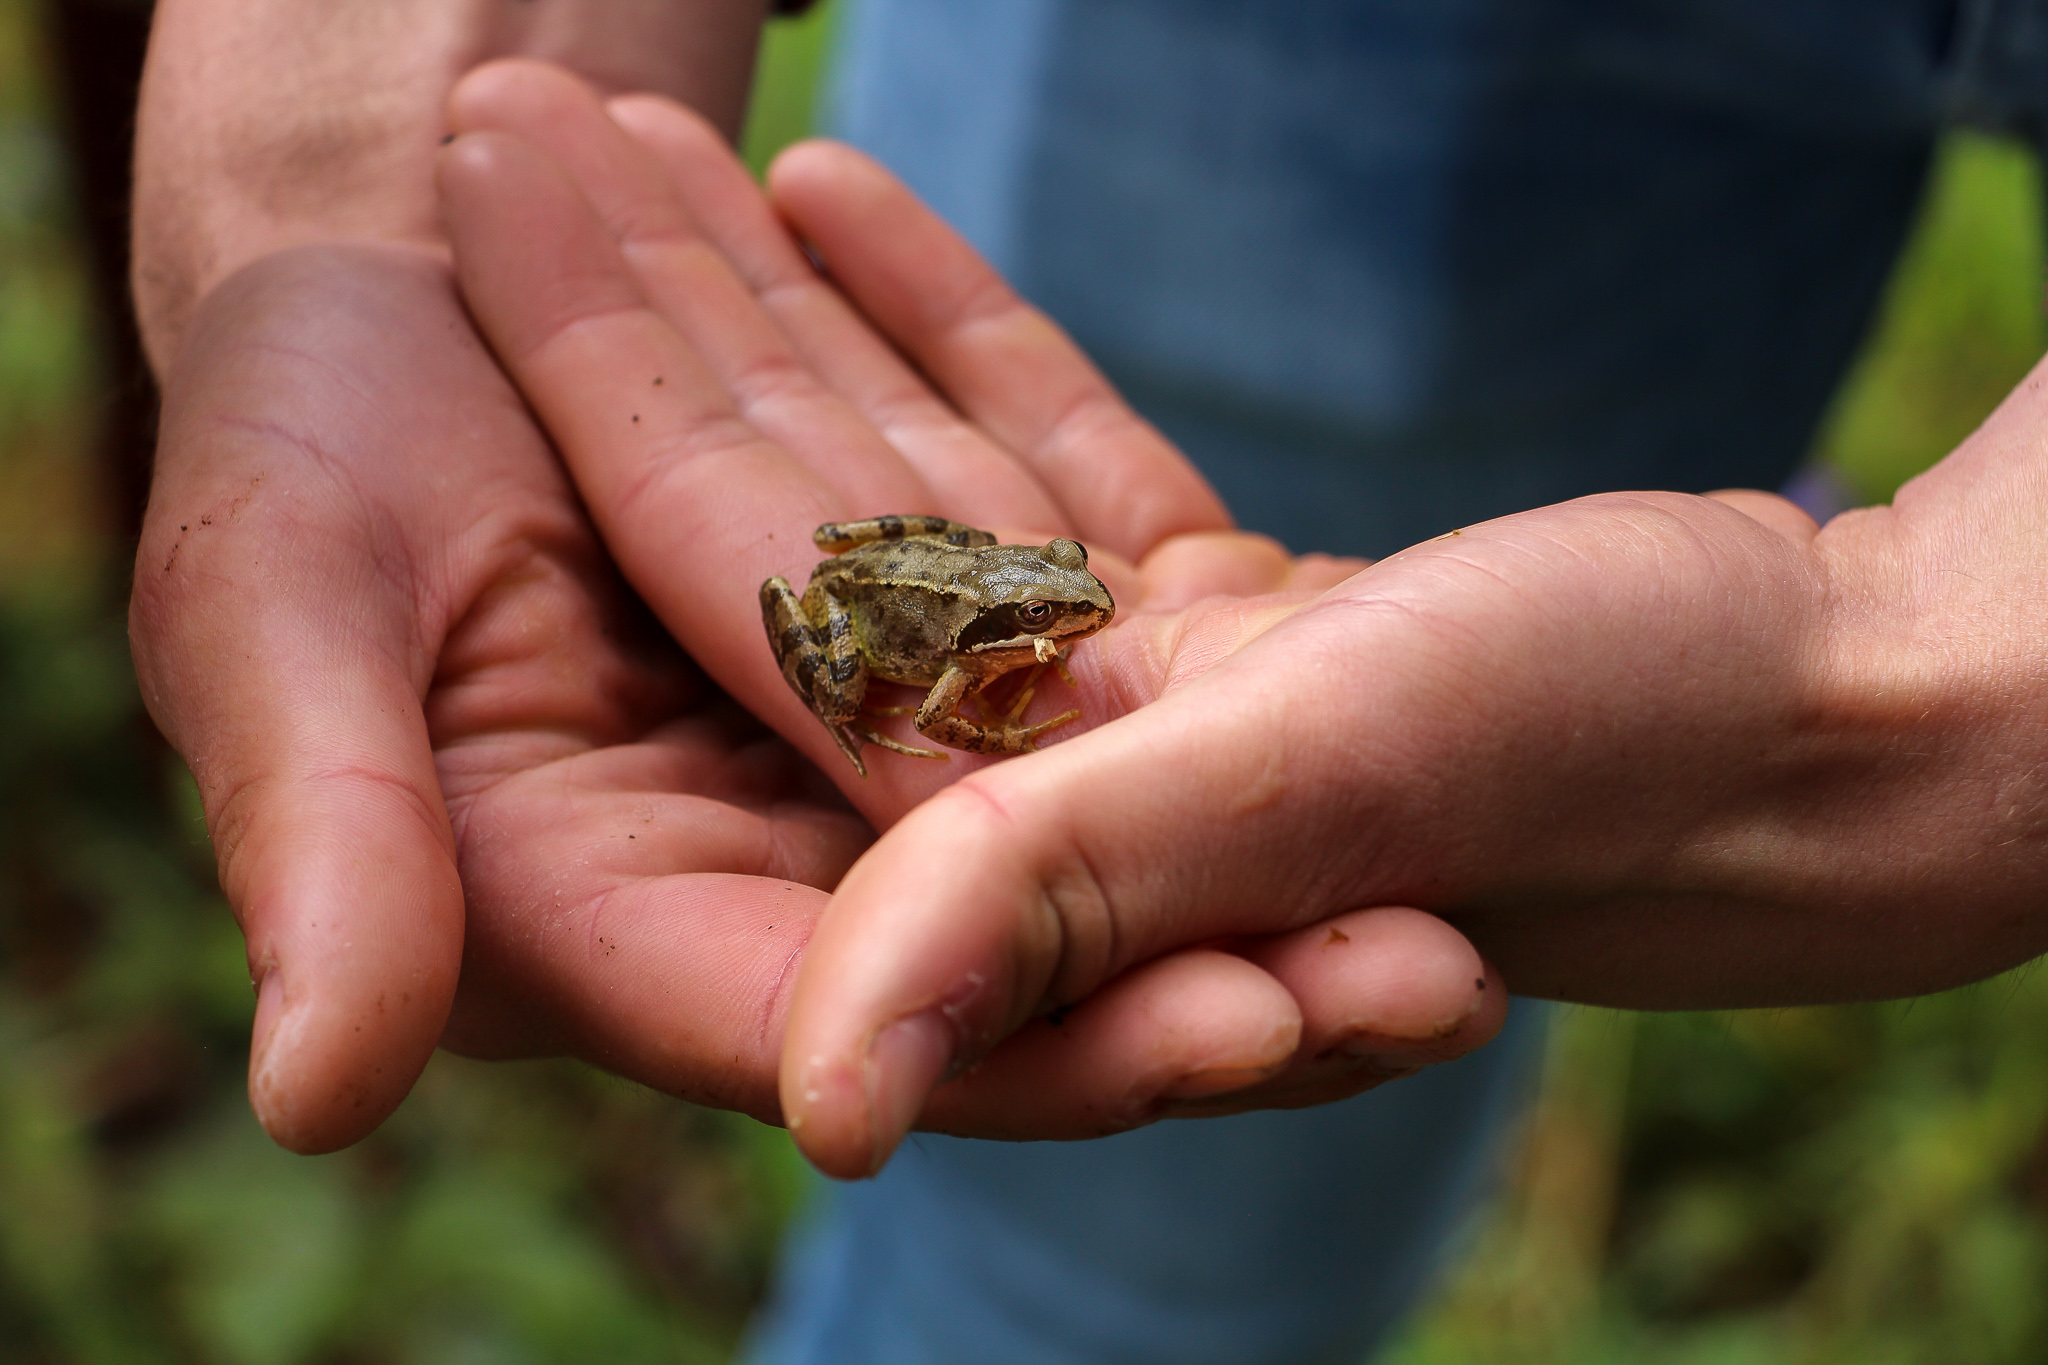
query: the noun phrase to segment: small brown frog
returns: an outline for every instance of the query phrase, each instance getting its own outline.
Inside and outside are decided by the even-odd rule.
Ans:
[[[917,731],[942,744],[970,753],[1030,753],[1036,737],[1079,716],[1072,710],[1032,726],[1017,723],[1034,690],[1029,682],[1002,719],[978,723],[956,713],[963,702],[1001,675],[1033,665],[1063,667],[1066,647],[1102,628],[1114,616],[1114,601],[1089,570],[1084,546],[1059,538],[1043,546],[996,544],[991,534],[936,517],[909,515],[819,526],[813,537],[819,549],[835,556],[816,566],[801,599],[781,576],[764,582],[759,594],[770,645],[791,688],[820,719],[863,777],[861,741],[916,757],[943,758],[942,754],[901,744],[862,722],[876,715],[913,714]],[[869,678],[931,688],[916,708],[862,709]]]

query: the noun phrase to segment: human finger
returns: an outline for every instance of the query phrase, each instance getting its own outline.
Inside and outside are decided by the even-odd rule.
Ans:
[[[789,982],[831,884],[873,836],[863,821],[839,803],[803,800],[793,770],[803,762],[772,739],[737,746],[720,733],[733,727],[702,714],[667,726],[637,743],[601,748],[498,778],[457,797],[464,882],[480,907],[466,947],[463,992],[445,1042],[457,1051],[488,1058],[565,1052],[673,1095],[778,1120],[774,1070]]]
[[[1299,1052],[1303,1015],[1283,984],[1244,958],[1210,949],[1192,949],[1142,965],[1072,1007],[1032,1022],[959,1078],[941,1086],[914,1113],[917,1128],[971,1136],[1078,1139],[1105,1135],[1152,1122],[1174,1106],[1204,1103],[1255,1086],[1283,1071]],[[894,1104],[908,1109],[921,1099],[913,1086],[877,1094],[879,1110]],[[898,1071],[877,1077],[888,1085],[909,1078]],[[849,1168],[828,1172],[848,1176],[874,1173]]]
[[[902,1131],[863,1098],[884,1083],[867,1079],[898,1064],[879,1050],[881,1036],[907,1029],[944,1045],[941,1071],[977,1059],[1040,1010],[1083,999],[1105,981],[1166,949],[1253,930],[1261,912],[1318,919],[1336,910],[1298,892],[1321,856],[1287,788],[1271,746],[1288,742],[1251,718],[1264,709],[1205,692],[1199,681],[1055,749],[970,775],[911,811],[843,880],[799,974],[783,1068],[784,1110],[801,1123],[800,1144],[824,1169],[863,1168],[893,1148]],[[1172,782],[1158,780],[1163,753],[1174,754]],[[912,861],[923,869],[913,885],[903,880]]]
[[[1057,748],[972,775],[910,812],[842,881],[799,977],[783,1071],[784,1106],[804,1113],[804,1149],[825,1162],[863,1163],[900,1137],[848,1100],[848,1077],[865,1075],[880,1031],[917,1018],[949,1040],[952,1067],[979,1057],[1038,1012],[1080,999],[1132,965],[1189,944],[1289,930],[1375,903],[1413,871],[1410,851],[1376,859],[1374,753],[1356,737],[1404,733],[1379,719],[1403,714],[1404,692],[1438,701],[1413,657],[1358,644],[1360,618],[1271,599],[1220,599],[1193,612],[1141,618],[1096,665],[1134,689],[1128,715]],[[1395,974],[1434,981],[1470,1015],[1483,995],[1470,946],[1434,918],[1386,917],[1413,958]],[[1445,1022],[1425,1011],[1391,1028],[1390,1036],[1427,1036]],[[1304,1019],[1318,1003],[1313,976],[1304,981]],[[1339,672],[1345,684],[1333,692],[1320,681]],[[1341,972],[1324,996],[1345,996]],[[1337,1027],[1309,1024],[1318,1039]]]
[[[769,172],[770,197],[861,310],[965,415],[1018,455],[1056,495],[1082,539],[1135,559],[1172,534],[1229,527],[1228,511],[1192,466],[1131,409],[1052,321],[1019,298],[973,249],[876,162],[842,143],[808,142],[784,152]]]
[[[1119,977],[1077,1005],[1031,1021],[961,1078],[934,1091],[916,1126],[965,1135],[1093,1137],[1165,1118],[1208,1116],[1331,1102],[1463,1055],[1493,1039],[1506,1019],[1508,993],[1500,977],[1452,926],[1420,911],[1388,906],[1341,915],[1293,933],[1237,944],[1227,953],[1203,947],[1171,953]]]
[[[631,95],[613,99],[606,106],[616,121],[657,156],[697,224],[743,279],[819,379],[849,401],[922,477],[947,515],[977,525],[1010,525],[1073,534],[1058,503],[1012,455],[959,415],[849,304],[800,249],[722,136],[693,111],[655,95]]]
[[[1780,534],[1793,544],[1802,548],[1809,546],[1820,529],[1813,516],[1788,499],[1776,494],[1750,489],[1729,489],[1708,493],[1707,497],[1733,507]]]
[[[844,516],[846,505],[826,482],[748,424],[693,347],[650,305],[586,201],[553,163],[523,142],[494,132],[463,135],[441,155],[444,202],[466,299],[498,356],[546,424],[619,568],[666,627],[714,677],[822,761],[838,762],[830,738],[790,692],[758,632],[758,585],[809,554],[812,528]],[[906,475],[902,498],[914,497],[916,483]]]
[[[1291,1065],[1270,1080],[1209,1100],[1180,1105],[1177,1116],[1242,1112],[1255,1108],[1296,1107],[1327,1103],[1460,1057],[1491,1040],[1506,1021],[1509,994],[1498,971],[1483,960],[1466,937],[1440,918],[1404,907],[1382,907],[1348,913],[1290,933],[1236,945],[1236,950],[1274,976],[1295,998],[1304,1018],[1300,1047]]]
[[[244,930],[258,1002],[250,1064],[250,1101],[272,1137],[298,1152],[328,1151],[360,1138],[399,1102],[436,1044],[454,992],[463,938],[463,900],[420,701],[433,672],[434,621],[443,586],[434,570],[435,510],[418,483],[427,459],[488,462],[495,447],[518,440],[516,402],[477,403],[453,423],[426,375],[460,388],[466,366],[490,367],[477,347],[429,354],[460,313],[438,269],[405,253],[307,253],[277,257],[224,283],[204,304],[168,384],[155,484],[138,558],[130,627],[147,704],[198,780],[226,894]],[[311,326],[327,358],[314,361],[303,343]]]
[[[454,88],[449,103],[451,121],[459,132],[493,131],[512,135],[544,154],[568,177],[615,244],[622,261],[614,268],[677,333],[724,388],[734,413],[812,472],[860,516],[931,509],[933,497],[893,447],[832,389],[818,381],[722,254],[705,239],[653,155],[614,123],[590,86],[555,65],[527,60],[504,60],[478,67]],[[600,269],[603,251],[590,241],[585,269]],[[1029,483],[1013,468],[1010,478],[1021,487]]]

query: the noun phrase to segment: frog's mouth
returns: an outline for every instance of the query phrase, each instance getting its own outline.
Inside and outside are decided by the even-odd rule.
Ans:
[[[981,654],[1024,651],[1032,653],[1042,661],[1047,657],[1047,651],[1056,652],[1062,641],[1049,636],[1020,635],[1003,639],[976,643],[969,648],[968,653]]]
[[[978,655],[1007,652],[1029,652],[1039,664],[1051,663],[1062,657],[1067,646],[1096,633],[1104,622],[1093,621],[1079,627],[1055,634],[1051,633],[1037,635],[1022,633],[1004,639],[977,643],[969,647],[969,653]]]
[[[1014,617],[1004,619],[1009,613],[993,613],[962,634],[960,645],[971,656],[1011,652],[1028,652],[1040,663],[1048,663],[1059,657],[1066,646],[1092,635],[1108,624],[1110,613],[1091,608],[1072,612],[1043,631],[1015,629]],[[1009,625],[1012,632],[995,639],[974,639],[975,634]]]

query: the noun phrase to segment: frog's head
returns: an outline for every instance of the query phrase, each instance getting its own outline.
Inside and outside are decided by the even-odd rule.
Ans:
[[[959,647],[973,653],[1012,649],[1031,649],[1044,662],[1060,647],[1096,633],[1111,621],[1116,607],[1106,588],[1087,568],[1086,548],[1071,540],[1056,539],[1042,547],[1023,545],[993,547],[979,552],[977,597],[981,607],[973,622],[960,634]]]

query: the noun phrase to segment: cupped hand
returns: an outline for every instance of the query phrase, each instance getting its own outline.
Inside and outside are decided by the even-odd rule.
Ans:
[[[267,258],[218,288],[202,308],[173,379],[132,611],[137,658],[150,708],[197,775],[227,894],[244,927],[259,1001],[251,1063],[251,1101],[272,1135],[297,1151],[324,1151],[359,1138],[397,1103],[437,1042],[485,1058],[568,1052],[671,1093],[776,1120],[781,1023],[795,966],[831,886],[873,836],[812,765],[721,694],[676,648],[617,577],[528,411],[468,328],[444,266],[422,252],[369,247],[310,249]],[[1059,1039],[1021,1045],[993,1063],[986,1096],[961,1111],[966,1126],[1009,1136],[1073,1136],[1191,1076],[1238,1064],[1292,999],[1243,960],[1212,952],[1165,963],[1076,1015]]]
[[[767,1010],[831,883],[872,836],[800,759],[719,695],[646,618],[606,561],[545,442],[467,325],[444,266],[423,253],[372,247],[311,249],[268,258],[214,291],[170,378],[156,483],[138,562],[132,628],[150,709],[198,776],[224,887],[245,928],[259,1002],[251,1064],[252,1102],[274,1137],[297,1150],[325,1150],[360,1137],[401,1098],[437,1040],[489,1056],[568,1049],[676,1092],[772,1113],[761,1079],[776,1045]]]
[[[604,104],[571,77],[534,63],[497,63],[466,78],[451,105],[460,136],[443,155],[442,188],[464,294],[482,330],[553,436],[602,537],[634,588],[709,674],[823,766],[861,810],[885,825],[944,785],[986,765],[957,753],[944,765],[878,753],[863,781],[784,683],[760,625],[755,590],[772,573],[801,579],[818,557],[807,542],[817,523],[923,511],[1043,539],[1059,534],[1087,540],[1124,616],[1075,656],[1075,696],[1088,724],[1111,720],[1229,652],[1359,566],[1322,557],[1292,559],[1269,541],[1231,532],[1201,479],[1118,400],[1076,350],[882,170],[850,150],[817,143],[785,157],[772,176],[777,208],[833,272],[829,282],[786,234],[726,146],[679,106],[641,97]],[[1068,1107],[1065,1134],[1116,1130],[1162,1114],[1230,1108],[1229,1092],[1262,1083],[1256,1104],[1319,1102],[1470,1049],[1498,1028],[1505,1000],[1472,947],[1440,921],[1414,911],[1379,910],[1287,940],[1225,953],[1189,934],[1174,954],[1128,960],[1046,1021],[941,1094],[923,1121],[959,1132],[1047,1133],[1077,1036],[1173,1038],[1200,1020],[1201,1064],[1115,1054],[1124,1076],[1117,1102]],[[931,1039],[905,1034],[877,1044],[929,1069]],[[880,1100],[916,1119],[928,1084]]]
[[[1519,993],[1632,1007],[1695,1008],[1829,1002],[1936,990],[2011,967],[2048,947],[2039,887],[2048,867],[2048,666],[2036,645],[2047,599],[2029,547],[2048,499],[2034,452],[2048,407],[2038,376],[1960,453],[1885,508],[1838,517],[1824,532],[1792,504],[1766,494],[1607,494],[1467,528],[1382,561],[1180,678],[1145,656],[1104,649],[1096,659],[1143,707],[1066,745],[973,775],[907,815],[843,881],[801,967],[782,1069],[786,1115],[807,1151],[828,1170],[865,1170],[893,1148],[915,1093],[1044,1012],[1179,944],[1282,931],[1356,907],[1404,903],[1433,911],[1468,934]],[[914,1068],[880,1041],[924,1037]]]

